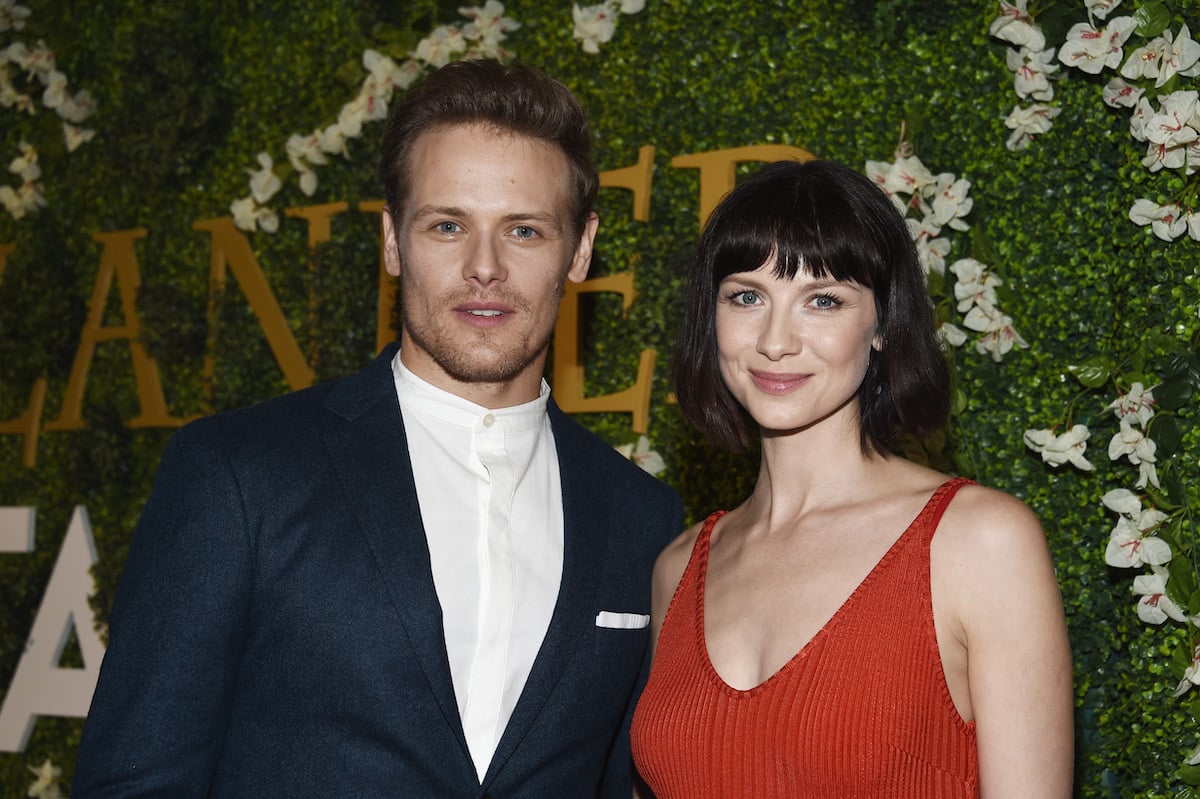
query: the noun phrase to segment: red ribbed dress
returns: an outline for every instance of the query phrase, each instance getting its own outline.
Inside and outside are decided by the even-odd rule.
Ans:
[[[649,680],[635,712],[631,736],[635,763],[657,799],[769,799],[789,797],[812,799],[943,799],[979,796],[974,723],[964,722],[951,702],[936,641],[930,587],[930,541],[947,504],[966,479],[953,479],[938,488],[917,517],[830,620],[794,658],[759,686],[739,691],[725,683],[710,664],[704,638],[704,587],[711,531],[723,510],[706,519],[664,621]]]

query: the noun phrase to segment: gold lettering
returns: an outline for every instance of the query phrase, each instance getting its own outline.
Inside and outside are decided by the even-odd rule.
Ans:
[[[590,398],[584,397],[584,368],[580,355],[579,294],[590,292],[617,292],[623,297],[623,310],[627,311],[636,297],[633,272],[627,272],[586,281],[580,284],[568,283],[561,304],[554,335],[553,389],[556,401],[565,413],[606,412],[626,412],[632,414],[632,430],[638,433],[647,432],[652,377],[657,353],[653,348],[642,349],[636,380],[632,387],[616,393]]]
[[[763,144],[678,156],[672,159],[671,165],[676,168],[695,168],[700,170],[700,188],[699,219],[701,228],[722,197],[735,186],[737,165],[742,162],[792,160],[803,162],[817,158],[812,152],[790,145]]]
[[[6,268],[8,255],[15,251],[15,244],[0,244],[0,280],[1,282]]]
[[[601,188],[611,187],[632,190],[634,197],[632,218],[637,221],[648,222],[650,218],[650,203],[654,156],[657,149],[652,145],[643,145],[639,150],[637,163],[631,166],[615,170],[606,171],[599,174]]]
[[[247,239],[235,226],[231,217],[221,217],[193,222],[193,230],[211,233],[212,239],[209,304],[208,318],[210,330],[214,329],[214,302],[216,293],[225,286],[227,266],[237,279],[258,320],[273,354],[292,390],[308,387],[313,381],[313,372],[306,361]],[[203,374],[206,385],[211,385],[215,366],[211,350],[206,354]]]
[[[39,377],[35,381],[31,391],[29,403],[25,411],[18,417],[0,422],[0,434],[18,434],[24,436],[22,451],[22,463],[27,468],[35,468],[39,434],[39,425],[43,412],[47,386],[46,377]]]
[[[134,428],[180,426],[184,421],[168,412],[157,365],[137,339],[139,324],[136,308],[136,297],[140,279],[134,243],[148,234],[144,228],[117,232],[93,234],[93,240],[103,245],[102,255],[86,319],[58,418],[46,424],[44,429],[54,431],[77,430],[85,427],[82,410],[89,369],[97,347],[102,342],[125,339],[129,343],[136,387],[142,414],[128,422]],[[103,320],[114,277],[117,283],[120,303],[125,324],[104,327]]]

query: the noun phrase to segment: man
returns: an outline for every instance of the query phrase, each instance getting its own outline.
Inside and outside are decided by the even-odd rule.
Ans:
[[[110,643],[78,756],[73,796],[262,797],[630,797],[629,721],[646,675],[650,573],[656,554],[683,524],[679,497],[562,414],[541,377],[564,283],[585,279],[598,221],[591,207],[598,186],[583,111],[565,88],[534,69],[486,62],[456,62],[432,74],[393,109],[383,141],[385,264],[402,282],[402,339],[356,376],[195,422],[173,436],[133,541],[111,616]]]

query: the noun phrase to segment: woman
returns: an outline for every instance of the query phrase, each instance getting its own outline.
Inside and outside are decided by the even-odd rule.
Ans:
[[[904,221],[886,196],[866,177],[831,162],[774,163],[734,189],[712,213],[690,272],[688,306],[674,377],[676,397],[685,416],[711,439],[733,448],[748,446],[753,428],[761,435],[761,468],[752,495],[732,511],[714,513],[673,542],[655,564],[652,626],[657,642],[653,668],[633,721],[634,761],[657,799],[717,797],[1022,797],[1069,797],[1073,747],[1071,662],[1059,590],[1041,527],[1026,505],[1006,494],[936,472],[895,454],[902,436],[933,432],[945,422],[949,401],[947,367],[936,339],[925,281]]]

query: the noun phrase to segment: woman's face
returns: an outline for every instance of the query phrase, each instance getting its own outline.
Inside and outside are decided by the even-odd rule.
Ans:
[[[843,417],[858,430],[857,393],[866,372],[871,349],[880,347],[873,290],[855,283],[814,277],[803,267],[792,279],[776,277],[772,261],[756,270],[729,275],[718,286],[716,325],[719,367],[725,383],[735,398],[765,432],[802,430],[831,417]]]

